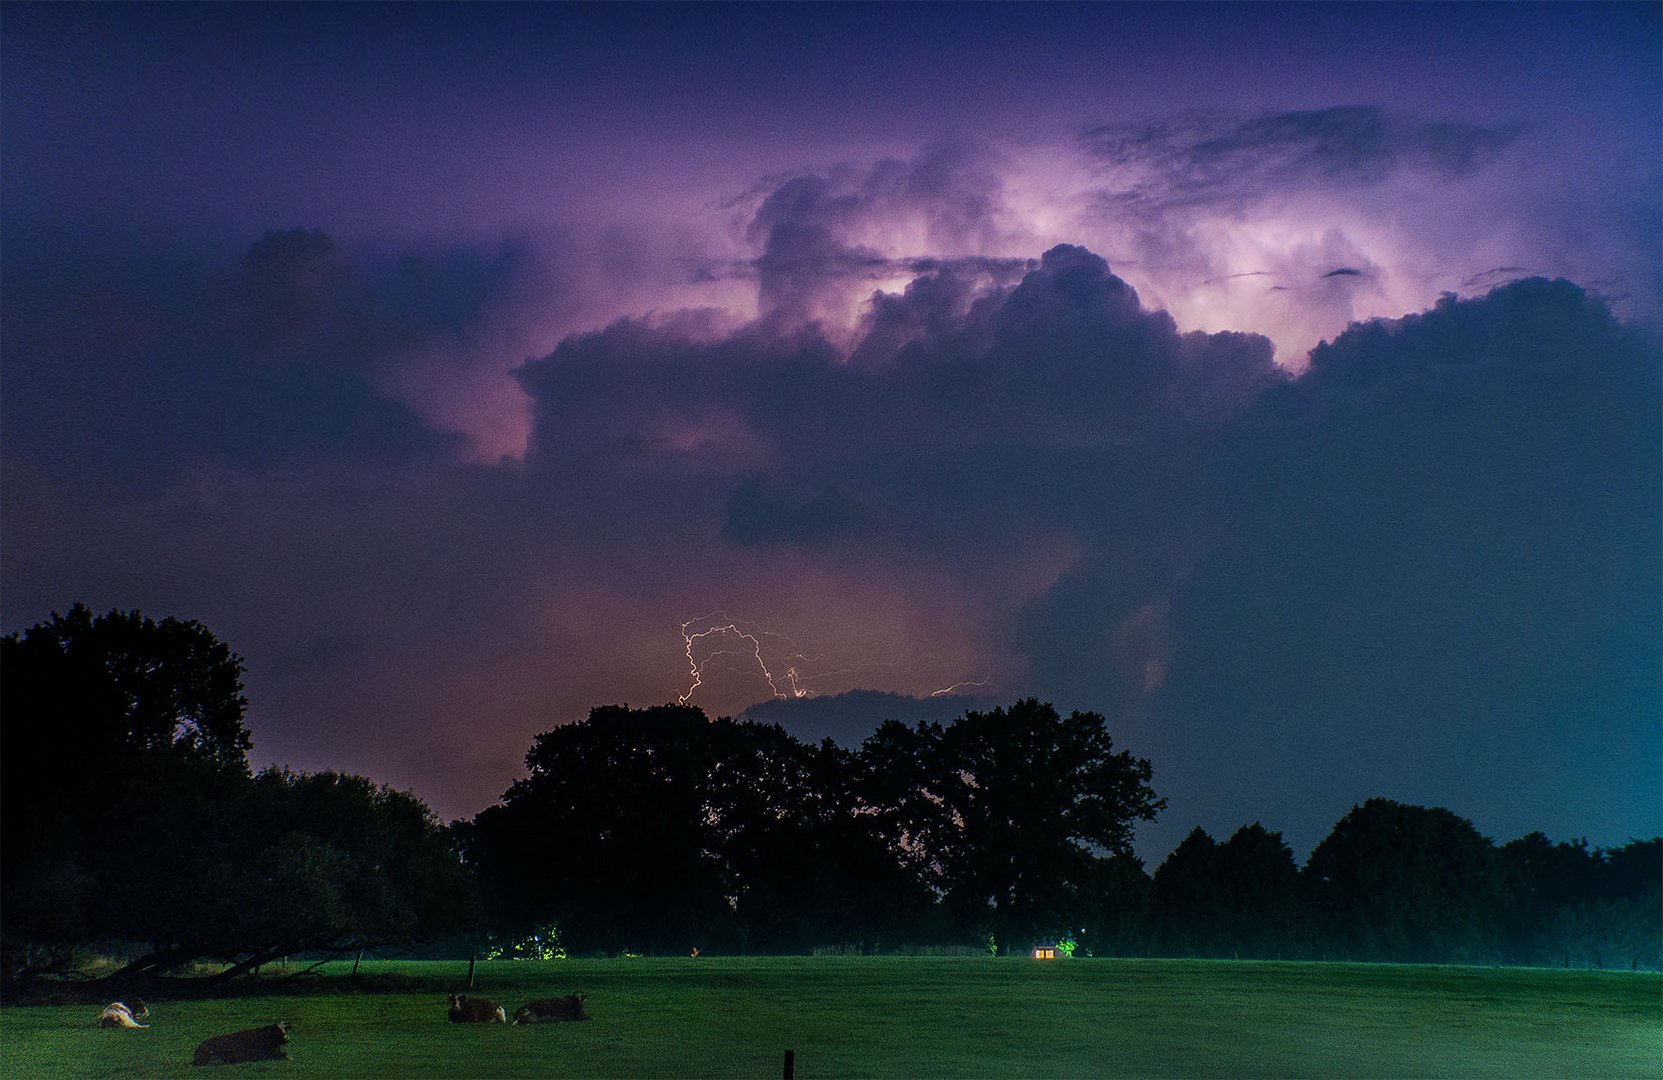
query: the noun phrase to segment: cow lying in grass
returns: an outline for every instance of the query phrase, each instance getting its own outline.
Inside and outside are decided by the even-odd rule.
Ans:
[[[197,1047],[192,1063],[196,1066],[215,1064],[230,1064],[273,1059],[287,1059],[288,1023],[278,1023],[266,1026],[214,1037],[206,1040]]]
[[[131,1007],[121,1002],[113,1002],[102,1011],[99,1020],[99,1026],[106,1028],[145,1028],[150,1026],[137,1022],[149,1016],[147,1007],[142,1000],[135,1000]]]
[[[574,993],[561,998],[536,999],[516,1010],[514,1024],[524,1024],[569,1021],[582,1021],[591,1019],[584,1009],[585,996]]]
[[[485,998],[472,998],[464,995],[450,994],[449,1020],[453,1023],[507,1023],[505,1008]]]

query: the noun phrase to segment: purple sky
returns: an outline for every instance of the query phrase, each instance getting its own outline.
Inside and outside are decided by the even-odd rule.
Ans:
[[[418,792],[445,818],[474,814],[508,786],[533,735],[601,703],[690,699],[715,715],[789,693],[1030,695],[1105,712],[1123,744],[1151,758],[1171,808],[1140,842],[1154,860],[1198,822],[1218,834],[1258,818],[1304,852],[1353,804],[1374,795],[1448,806],[1500,840],[1534,829],[1611,844],[1660,831],[1658,326],[1663,304],[1663,34],[1657,5],[472,6],[10,5],[0,12],[0,622],[11,632],[77,602],[201,619],[247,658],[255,763],[347,769]],[[1461,299],[1387,331],[1341,333],[1354,321],[1424,312],[1449,293]]]

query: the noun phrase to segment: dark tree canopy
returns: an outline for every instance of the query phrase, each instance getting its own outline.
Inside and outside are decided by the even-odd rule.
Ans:
[[[1638,840],[1613,850],[1590,849],[1585,841],[1554,843],[1537,831],[1503,845],[1500,852],[1511,896],[1504,924],[1506,958],[1517,963],[1588,964],[1592,966],[1654,964],[1663,954],[1663,839]]]
[[[587,720],[539,734],[526,760],[531,773],[462,829],[467,858],[486,882],[494,901],[493,922],[506,936],[518,936],[553,920],[568,947],[582,950],[797,949],[857,937],[877,919],[876,907],[907,896],[908,879],[886,857],[882,844],[849,812],[843,794],[848,755],[834,745],[806,746],[775,725],[708,719],[696,707],[667,705],[638,710],[615,706],[595,708]]]
[[[883,723],[855,756],[828,742],[808,747],[773,725],[710,719],[688,706],[597,707],[586,720],[539,734],[526,760],[531,774],[461,829],[468,861],[482,877],[493,900],[492,924],[512,938],[554,921],[571,948],[799,950],[817,945],[881,945],[991,934],[1007,949],[1028,947],[1027,937],[1079,934],[1088,925],[1126,929],[1116,904],[1141,905],[1140,891],[1128,883],[1132,822],[1152,816],[1162,805],[1149,788],[1149,763],[1115,751],[1100,714],[1060,715],[1050,706],[1031,700],[987,713],[969,712],[950,725]]]
[[[1279,832],[1271,832],[1257,822],[1241,827],[1219,848],[1217,870],[1221,884],[1220,895],[1228,898],[1220,921],[1224,936],[1220,953],[1243,958],[1265,958],[1303,955],[1308,932],[1305,920],[1299,869],[1293,854]]]
[[[1219,846],[1209,833],[1196,826],[1157,868],[1153,876],[1153,894],[1160,921],[1159,931],[1162,949],[1180,954],[1217,955],[1220,914],[1222,906]]]
[[[160,844],[180,848],[165,864],[185,875],[212,847],[210,839],[196,844],[204,821],[248,779],[241,660],[201,624],[114,611],[96,618],[79,603],[67,613],[0,640],[0,869],[6,883],[0,901],[9,975],[16,967],[67,962],[75,944],[91,937],[123,936],[136,911],[162,913],[171,908],[174,889],[162,882],[148,860]],[[20,950],[35,953],[33,960],[20,959]]]
[[[116,612],[96,619],[79,604],[68,613],[0,641],[4,691],[0,837],[6,887],[0,895],[0,935],[5,979],[65,966],[91,941],[123,943],[140,951],[121,977],[161,975],[199,958],[229,962],[226,978],[283,954],[411,943],[467,929],[477,913],[470,883],[444,832],[419,800],[359,777],[274,771],[249,776],[240,659],[201,624]]]
[[[586,722],[561,726],[537,736],[526,759],[529,775],[512,786],[500,805],[483,810],[464,832],[464,851],[496,900],[492,923],[517,935],[556,920],[569,946],[683,951],[712,935],[725,935],[729,910],[721,867],[708,839],[704,807],[710,760],[709,723],[697,707],[665,706],[642,710],[606,706],[593,710]]]
[[[70,611],[0,641],[4,654],[7,749],[27,753],[68,746],[81,756],[118,747],[169,751],[180,757],[200,758],[245,770],[250,738],[244,724],[243,661],[199,622],[167,618],[157,622],[136,612],[115,611],[95,618],[85,606],[77,603]]]
[[[1161,949],[1182,954],[1242,958],[1298,956],[1305,936],[1303,892],[1297,862],[1281,836],[1255,823],[1239,829],[1222,845],[1197,827],[1156,870],[1153,881],[1156,904],[1162,919],[1158,931]]]
[[[1319,916],[1329,937],[1362,958],[1404,962],[1479,960],[1495,954],[1508,891],[1498,851],[1470,823],[1445,809],[1411,806],[1378,797],[1352,809],[1313,852],[1306,866]]]
[[[256,776],[239,831],[254,839],[221,870],[231,874],[221,894],[223,909],[204,923],[219,927],[224,939],[196,944],[208,955],[240,958],[244,966],[255,966],[281,955],[404,946],[471,930],[477,921],[477,899],[444,830],[420,800],[362,777],[328,772],[308,774],[273,769]]]
[[[1053,941],[1081,923],[1080,887],[1093,876],[1095,864],[1111,856],[1129,855],[1134,821],[1151,819],[1165,804],[1151,790],[1149,762],[1115,750],[1103,715],[1075,712],[1064,718],[1049,704],[1026,698],[1007,710],[969,711],[949,725],[921,724],[911,731],[887,724],[862,749],[868,794],[892,844],[914,848],[909,857],[922,866],[953,915],[986,927],[1001,950],[1026,949],[1039,936]]]
[[[853,756],[828,740],[814,747],[800,742],[776,725],[717,721],[710,729],[715,746],[706,813],[733,902],[742,948],[759,951],[800,951],[818,945],[859,942],[869,945],[895,940],[916,929],[928,895],[891,857],[867,821],[855,814],[848,781]]]

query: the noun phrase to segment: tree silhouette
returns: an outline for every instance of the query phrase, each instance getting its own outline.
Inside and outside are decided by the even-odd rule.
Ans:
[[[484,809],[462,833],[466,858],[482,877],[492,901],[491,923],[498,932],[518,937],[550,922],[557,923],[568,949],[621,949],[681,952],[700,942],[727,941],[732,935],[733,909],[705,813],[712,750],[708,720],[697,707],[667,705],[640,710],[619,706],[596,707],[584,722],[560,726],[537,736],[526,758],[529,775],[512,786],[499,805]]]
[[[1635,841],[1613,850],[1590,849],[1586,841],[1553,843],[1538,831],[1504,845],[1501,854],[1511,895],[1505,923],[1507,956],[1515,962],[1597,966],[1657,966],[1663,958],[1663,839]]]
[[[1470,823],[1445,809],[1412,806],[1377,797],[1351,810],[1312,853],[1305,869],[1319,920],[1331,945],[1356,958],[1406,962],[1487,961],[1498,951],[1501,918],[1509,895],[1499,853]]]
[[[3,684],[0,839],[6,888],[0,895],[0,935],[6,980],[73,964],[77,949],[94,940],[137,945],[141,953],[113,978],[126,980],[165,974],[201,957],[228,962],[223,979],[285,954],[410,943],[463,929],[475,913],[466,874],[438,824],[420,801],[355,776],[249,773],[240,659],[200,624],[117,612],[97,618],[81,605],[0,643]]]
[[[1153,876],[1153,891],[1161,951],[1173,955],[1216,956],[1223,951],[1222,911],[1227,901],[1220,893],[1223,883],[1219,845],[1207,832],[1196,826],[1157,868]]]
[[[887,724],[862,748],[865,774],[887,776],[868,787],[891,843],[916,849],[907,856],[940,891],[953,917],[991,932],[1001,952],[1024,949],[1040,936],[1052,940],[1080,926],[1086,908],[1080,892],[1103,859],[1129,854],[1134,821],[1151,819],[1164,805],[1149,786],[1150,763],[1115,750],[1101,714],[1074,712],[1062,718],[1051,705],[1030,698],[989,712],[969,711],[949,725],[921,724],[911,731]]]
[[[132,878],[135,850],[176,835],[184,847],[173,867],[188,867],[203,849],[188,844],[200,821],[191,812],[234,790],[248,775],[241,660],[201,624],[114,611],[98,618],[78,603],[67,613],[0,640],[0,871],[7,885],[0,897],[4,975],[69,965],[78,945],[92,937],[123,937],[132,917],[126,902],[154,872],[140,865]]]
[[[1218,850],[1217,869],[1220,896],[1227,899],[1219,913],[1222,954],[1243,958],[1285,957],[1301,953],[1308,932],[1300,874],[1292,852],[1281,836],[1256,822],[1239,828]]]
[[[705,813],[727,878],[743,949],[766,952],[803,951],[817,945],[857,944],[868,948],[915,927],[929,898],[889,855],[880,839],[857,812],[850,791],[851,754],[828,740],[815,747],[803,744],[777,726],[721,720],[710,727],[715,747]]]
[[[117,748],[169,751],[177,756],[203,759],[245,771],[250,739],[243,720],[247,703],[242,690],[243,661],[199,622],[167,618],[157,622],[136,612],[113,611],[96,619],[84,605],[76,604],[68,613],[4,638],[5,705],[17,719],[5,726],[8,749],[26,754],[71,745],[79,755],[107,753]]]
[[[889,856],[848,795],[850,755],[831,743],[807,746],[774,725],[708,719],[696,706],[666,705],[637,710],[621,706],[597,707],[585,720],[538,735],[526,760],[531,773],[460,830],[467,858],[487,885],[493,929],[510,939],[555,922],[567,947],[576,951],[629,949],[661,953],[728,950],[801,951],[817,944],[864,942],[895,933],[926,899]]]

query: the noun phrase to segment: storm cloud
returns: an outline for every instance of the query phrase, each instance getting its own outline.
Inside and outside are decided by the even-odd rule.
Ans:
[[[1256,817],[1303,848],[1353,803],[1376,795],[1449,806],[1499,838],[1537,829],[1611,844],[1658,831],[1659,320],[1663,302],[1656,9],[1637,5],[1381,9],[1057,7],[735,9],[719,26],[691,10],[514,6],[484,19],[450,9],[34,6],[6,11],[0,259],[0,571],[8,632],[77,602],[203,620],[248,659],[256,763],[346,769],[418,791],[448,817],[474,814],[508,786],[533,735],[608,701],[648,704],[687,695],[716,715],[757,706],[787,722],[808,692],[804,729],[853,738],[880,714],[935,715],[950,690],[994,702],[1028,694],[1108,713],[1119,742],[1151,760],[1171,808],[1142,842],[1156,856],[1196,823],[1223,834]],[[688,634],[703,628],[704,679],[690,692]],[[760,644],[713,633],[731,620]]]
[[[1011,274],[944,261],[869,299],[843,335],[768,310],[749,323],[698,310],[627,319],[568,339],[515,373],[533,422],[524,461],[470,467],[448,435],[377,389],[374,373],[466,331],[512,276],[513,252],[409,254],[368,270],[316,231],[271,232],[226,270],[185,276],[167,332],[109,335],[156,362],[119,397],[93,397],[117,430],[149,429],[161,441],[196,423],[190,457],[147,452],[148,479],[77,543],[84,574],[143,599],[123,561],[137,552],[169,591],[296,612],[292,626],[250,625],[239,647],[271,652],[254,668],[275,700],[310,711],[366,669],[410,680],[402,701],[417,742],[444,741],[464,700],[491,709],[467,672],[544,669],[488,744],[499,762],[553,709],[571,716],[629,684],[660,701],[686,690],[674,622],[728,605],[787,628],[808,691],[826,696],[869,685],[921,696],[968,681],[983,695],[1029,693],[1114,715],[1129,744],[1159,761],[1183,820],[1224,828],[1231,813],[1278,821],[1295,840],[1366,793],[1444,801],[1476,772],[1532,773],[1537,783],[1511,805],[1504,774],[1485,778],[1493,821],[1542,824],[1544,789],[1564,821],[1630,820],[1656,785],[1637,764],[1619,786],[1642,800],[1617,808],[1585,797],[1613,760],[1654,761],[1658,571],[1658,341],[1570,282],[1528,279],[1399,320],[1359,324],[1317,350],[1301,376],[1280,369],[1262,336],[1181,331],[1089,249],[1059,244]],[[43,486],[56,462],[9,456],[7,541],[12,569],[54,562],[46,548],[92,512]],[[715,667],[694,700],[733,713],[776,692],[743,652]],[[1282,797],[1275,779],[1291,770],[1323,778],[1322,793]],[[443,659],[450,626],[466,627],[477,648]],[[844,275],[836,265],[796,279],[807,294]],[[340,592],[310,611],[282,593]],[[395,777],[418,768],[361,748]],[[187,566],[216,568],[212,579],[183,586]],[[291,740],[319,729],[296,718],[286,723]]]
[[[1332,778],[1331,805],[1362,784],[1433,800],[1474,771],[1517,771],[1525,760],[1565,806],[1598,781],[1575,762],[1610,762],[1580,743],[1548,761],[1532,757],[1547,735],[1581,723],[1592,745],[1620,746],[1633,767],[1618,786],[1645,801],[1657,732],[1644,721],[1660,690],[1645,660],[1658,635],[1659,394],[1655,336],[1615,321],[1604,305],[1570,283],[1531,279],[1401,320],[1360,324],[1314,353],[1309,371],[1292,380],[1275,367],[1262,337],[1179,332],[1088,250],[1060,245],[1015,285],[967,294],[946,269],[917,278],[900,294],[877,294],[856,363],[814,335],[774,336],[760,324],[709,342],[634,323],[570,341],[520,374],[538,409],[537,440],[602,428],[612,437],[600,451],[623,492],[660,492],[680,476],[727,507],[722,540],[819,552],[856,548],[900,575],[926,552],[970,592],[1047,539],[1064,538],[1073,556],[1041,591],[993,604],[1019,666],[1004,685],[1124,716],[1136,739],[1162,750],[1199,816],[1258,801],[1267,820],[1302,816],[1271,779],[1285,769]],[[530,468],[555,469],[545,451]]]

